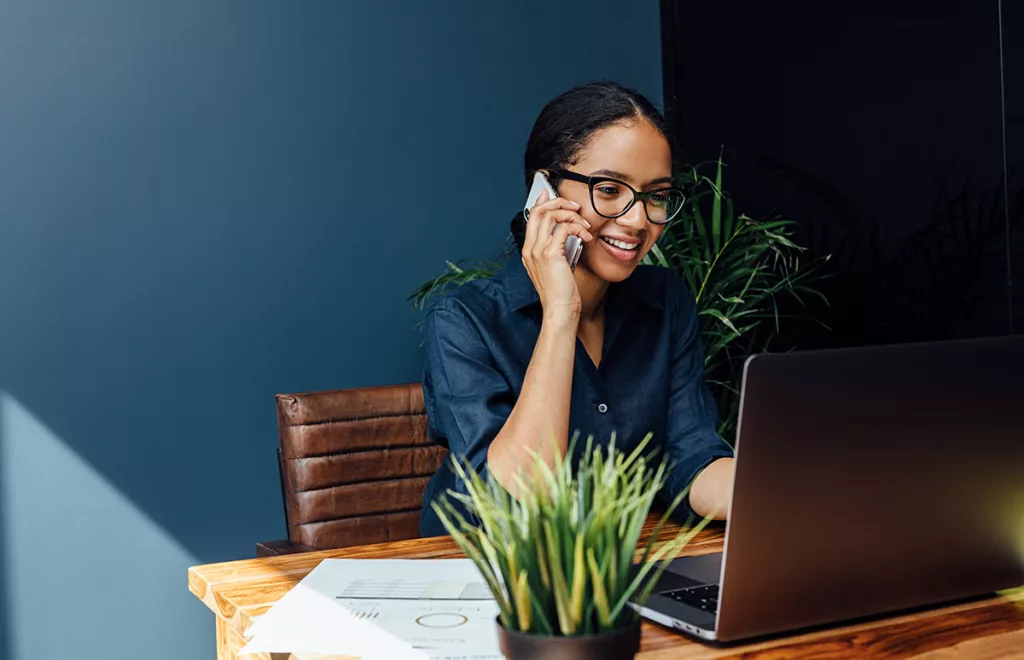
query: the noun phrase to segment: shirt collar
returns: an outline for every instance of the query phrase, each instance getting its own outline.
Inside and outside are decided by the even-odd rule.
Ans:
[[[539,296],[518,254],[512,254],[499,276],[502,282],[508,304],[513,311],[539,302]],[[619,283],[612,284],[609,289],[609,296],[635,301],[655,309],[663,309],[663,302],[660,298],[657,282],[648,268],[640,267],[630,277]]]
[[[539,303],[539,296],[522,262],[521,254],[513,253],[498,276],[502,282],[508,304],[512,310],[517,310],[535,303]]]

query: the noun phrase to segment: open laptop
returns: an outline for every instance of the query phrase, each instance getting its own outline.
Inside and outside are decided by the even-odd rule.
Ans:
[[[710,640],[731,641],[984,594],[1024,584],[1024,337],[1001,338],[751,356],[745,364],[736,447],[736,473],[723,553],[673,560],[640,613],[656,622]]]

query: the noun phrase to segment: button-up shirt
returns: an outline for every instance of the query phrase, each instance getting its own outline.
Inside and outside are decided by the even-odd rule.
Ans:
[[[704,352],[694,298],[679,275],[667,268],[640,265],[628,279],[610,285],[606,297],[604,345],[598,367],[577,338],[569,413],[570,433],[579,432],[574,463],[582,452],[588,435],[597,443],[608,445],[614,432],[616,447],[628,453],[650,432],[654,435],[648,448],[661,448],[672,466],[662,495],[670,500],[689,485],[702,469],[718,458],[732,456],[732,450],[717,434],[717,409],[703,378]],[[450,450],[450,459],[464,461],[486,478],[488,449],[515,406],[541,329],[542,313],[539,296],[519,257],[515,254],[496,277],[469,282],[439,300],[426,317],[423,389],[431,439]],[[466,488],[446,461],[430,480],[425,494],[419,532],[426,537],[446,534],[430,503],[449,489],[465,494]],[[693,512],[685,502],[679,513],[684,517]]]

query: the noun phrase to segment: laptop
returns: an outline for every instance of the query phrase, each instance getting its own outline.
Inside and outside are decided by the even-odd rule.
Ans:
[[[639,612],[646,618],[704,639],[727,642],[972,597],[1024,584],[1024,337],[998,338],[751,356],[744,367],[736,448],[736,472],[723,553],[674,559]]]

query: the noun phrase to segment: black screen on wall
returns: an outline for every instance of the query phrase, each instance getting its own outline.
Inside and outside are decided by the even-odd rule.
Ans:
[[[667,0],[662,3],[666,111],[687,162],[697,163],[722,157],[727,165],[724,183],[738,210],[758,219],[778,215],[797,221],[798,238],[812,256],[832,255],[826,269],[831,278],[818,283],[831,302],[799,310],[824,324],[788,325],[794,343],[807,348],[993,335],[1024,331],[1024,207],[1024,2],[945,0],[907,2],[786,0],[782,2]],[[1009,287],[1013,274],[1019,282],[1014,294]]]

